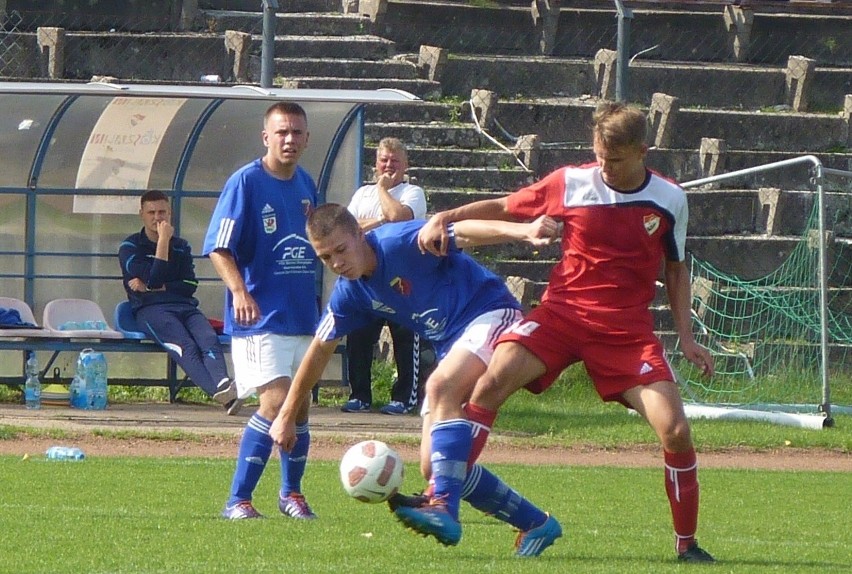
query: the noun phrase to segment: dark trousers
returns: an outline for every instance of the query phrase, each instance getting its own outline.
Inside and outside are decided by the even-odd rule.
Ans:
[[[217,386],[222,379],[228,378],[227,365],[217,335],[204,314],[193,305],[177,303],[165,303],[141,307],[135,314],[138,323],[156,341],[166,350],[168,355],[181,367],[195,385],[211,396],[216,392]]]
[[[391,335],[397,371],[397,378],[391,390],[391,400],[400,402],[409,407],[415,407],[418,401],[420,338],[417,334],[409,329],[383,319],[379,319],[368,325],[347,335],[347,343],[348,375],[351,392],[350,399],[358,399],[366,403],[372,403],[371,372],[374,353],[374,345],[378,342],[383,325],[388,324]]]

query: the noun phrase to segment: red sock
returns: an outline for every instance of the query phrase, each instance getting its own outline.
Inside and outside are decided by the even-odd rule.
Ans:
[[[680,553],[685,551],[694,542],[698,519],[699,497],[699,484],[697,478],[697,468],[696,455],[693,448],[688,451],[679,453],[664,452],[665,470],[665,486],[671,509],[676,539],[676,551]]]
[[[473,439],[470,454],[468,460],[468,470],[472,467],[484,449],[493,424],[497,416],[497,412],[473,404],[469,402],[464,406],[464,411],[468,419],[471,423],[471,430]]]

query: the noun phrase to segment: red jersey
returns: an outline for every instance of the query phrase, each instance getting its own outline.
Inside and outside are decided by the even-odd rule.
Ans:
[[[649,170],[641,188],[627,192],[617,191],[605,185],[597,162],[577,167],[570,166],[557,169],[538,182],[509,195],[507,199],[508,211],[519,219],[531,219],[545,214],[565,224],[561,243],[563,255],[552,271],[542,302],[581,308],[588,312],[648,308],[655,295],[655,282],[659,275],[662,260],[680,261],[684,259],[688,212],[686,194],[680,186]]]

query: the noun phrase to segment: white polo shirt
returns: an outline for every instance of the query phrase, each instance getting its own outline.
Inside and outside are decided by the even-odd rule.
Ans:
[[[363,186],[356,190],[347,209],[356,219],[365,219],[378,218],[382,213],[376,183]],[[425,219],[427,206],[424,190],[418,186],[403,182],[389,190],[390,195],[402,204],[409,207],[412,211],[414,219]]]

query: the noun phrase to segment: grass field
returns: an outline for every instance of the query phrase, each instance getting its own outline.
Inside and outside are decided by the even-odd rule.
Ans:
[[[340,487],[335,463],[312,461],[304,483],[306,494],[321,519],[303,524],[281,516],[276,509],[277,460],[272,462],[255,495],[256,507],[270,518],[260,521],[229,522],[218,518],[234,468],[232,459],[97,458],[75,463],[0,456],[0,529],[0,573],[205,573],[228,572],[343,573],[444,572],[448,574],[494,572],[662,573],[707,568],[714,572],[754,573],[773,572],[798,573],[849,572],[852,561],[851,473],[845,472],[796,472],[701,469],[702,507],[699,541],[721,561],[712,567],[679,565],[674,558],[669,511],[663,488],[662,470],[566,466],[494,465],[491,469],[561,521],[566,535],[537,559],[519,559],[512,556],[514,533],[504,524],[469,509],[463,510],[464,536],[460,546],[448,549],[404,530],[383,505],[366,505],[347,498]],[[510,440],[537,447],[584,444],[609,448],[657,443],[646,424],[617,405],[603,404],[582,380],[568,376],[542,398],[518,392],[502,411],[495,428],[516,438]],[[737,448],[772,451],[789,446],[852,453],[852,416],[839,415],[835,428],[818,431],[751,422],[693,421],[692,426],[699,452]],[[26,440],[29,435],[62,438],[64,432],[22,430],[0,425],[0,440]],[[405,489],[412,492],[422,487],[415,466],[408,464]],[[132,438],[140,433],[122,432],[116,438]],[[388,382],[384,381],[377,392],[380,401]],[[338,396],[323,398],[333,405]]]
[[[702,470],[703,502],[699,540],[721,562],[713,566],[678,565],[671,547],[670,519],[660,470],[637,469],[496,465],[493,469],[562,522],[565,535],[539,558],[522,559],[512,556],[514,534],[506,525],[466,507],[463,511],[464,535],[460,545],[449,549],[404,530],[383,505],[366,505],[347,498],[339,485],[336,464],[316,461],[309,466],[304,489],[320,519],[306,524],[281,516],[276,509],[277,460],[263,478],[255,497],[256,507],[268,516],[266,520],[230,522],[217,517],[232,473],[232,461],[208,459],[92,458],[79,463],[0,457],[2,484],[0,573],[212,573],[223,572],[350,573],[434,572],[461,573],[503,572],[660,573],[709,568],[714,572],[759,573],[766,572],[805,573],[848,572],[852,559],[852,536],[848,502],[852,497],[852,482],[845,473]],[[415,467],[407,466],[406,488],[420,488]]]

